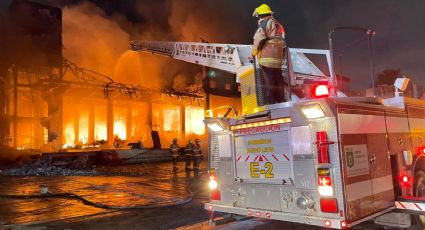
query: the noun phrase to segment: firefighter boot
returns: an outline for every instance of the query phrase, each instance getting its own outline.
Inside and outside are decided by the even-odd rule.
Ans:
[[[173,160],[172,158],[173,162],[173,172],[177,172],[178,168],[177,167],[177,157],[173,156]]]
[[[195,173],[199,173],[199,169],[200,161],[200,159],[201,161],[200,156],[195,156],[193,160],[194,161],[193,165],[194,171]]]
[[[186,155],[185,170],[187,172],[189,172],[190,171],[191,157],[192,156]]]

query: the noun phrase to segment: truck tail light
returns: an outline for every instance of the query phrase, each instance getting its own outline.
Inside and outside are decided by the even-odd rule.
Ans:
[[[329,220],[325,220],[324,222],[324,226],[327,228],[330,228],[332,224],[333,223]]]
[[[212,191],[213,190],[217,189],[218,185],[215,175],[210,175],[209,187]]]
[[[318,162],[319,164],[323,164],[326,163],[326,164],[330,163],[329,154],[329,149],[328,145],[331,144],[333,144],[333,142],[328,142],[327,138],[327,134],[326,131],[318,131],[320,132],[316,132],[316,143],[318,154]]]
[[[333,191],[332,182],[330,176],[319,176],[318,179],[318,189],[319,193],[321,196],[325,196],[330,197],[328,196],[333,196]]]
[[[329,94],[329,89],[328,85],[318,85],[314,87],[313,94],[315,98],[319,98],[328,97],[330,93]]]
[[[220,190],[216,190],[218,189],[211,191],[211,200],[221,200],[221,195]]]
[[[332,184],[332,182],[330,176],[319,176],[318,178],[318,182],[319,186],[331,186]]]
[[[211,200],[221,200],[221,194],[220,190],[216,189],[218,188],[218,184],[217,179],[215,168],[210,168],[209,173],[209,184],[208,184],[211,191]]]
[[[321,211],[325,213],[338,213],[338,208],[337,199],[333,198],[321,198],[320,201]]]
[[[341,221],[341,229],[347,229],[348,225],[346,221]]]

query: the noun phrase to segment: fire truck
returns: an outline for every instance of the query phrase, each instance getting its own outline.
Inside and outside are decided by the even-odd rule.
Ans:
[[[414,222],[419,229],[425,229],[425,101],[403,95],[409,80],[405,78],[397,79],[394,97],[383,99],[376,97],[349,97],[337,90],[338,80],[335,76],[329,50],[288,48],[287,61],[283,72],[291,88],[302,88],[305,94],[301,95],[289,91],[289,101],[277,104],[262,105],[261,86],[255,73],[257,68],[252,64],[251,46],[247,45],[149,41],[131,41],[131,50],[163,55],[179,60],[222,70],[235,74],[240,86],[242,105],[242,115],[237,117],[220,117],[206,118],[205,122],[209,130],[209,186],[211,190],[211,201],[205,204],[205,208],[213,214],[219,212],[299,223],[329,228],[342,229],[353,227],[366,221],[374,220],[378,224],[397,227],[410,227]]]

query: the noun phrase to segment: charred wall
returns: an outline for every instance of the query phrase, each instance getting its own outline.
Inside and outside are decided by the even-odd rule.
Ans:
[[[51,97],[56,98],[60,95],[51,87],[47,87],[40,88],[39,81],[44,80],[51,80],[58,81],[62,80],[62,9],[49,5],[43,4],[33,0],[14,0],[7,4],[2,6],[6,9],[1,12],[0,30],[3,34],[0,37],[0,64],[1,90],[2,94],[0,98],[1,114],[1,129],[0,136],[2,145],[12,145],[16,147],[16,138],[18,127],[29,122],[30,118],[32,124],[37,127],[43,125],[47,128],[51,125],[42,122],[46,118],[39,115],[30,117],[22,116],[19,110],[23,105],[18,104],[23,102],[22,98],[31,97],[31,104],[36,104],[35,101]],[[54,110],[58,111],[53,104],[48,102],[49,116],[53,119]]]

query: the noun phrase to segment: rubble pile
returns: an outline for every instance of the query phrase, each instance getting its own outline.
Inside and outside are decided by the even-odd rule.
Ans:
[[[75,168],[60,166],[51,165],[42,160],[37,161],[26,164],[19,166],[8,167],[3,169],[0,173],[5,176],[89,176],[96,175],[97,173],[96,169],[92,168]]]
[[[29,165],[25,165],[19,167],[7,168],[3,170],[2,175],[7,176],[92,176],[97,174],[97,171],[94,169],[73,169],[61,167],[53,166],[40,167],[36,167]]]

